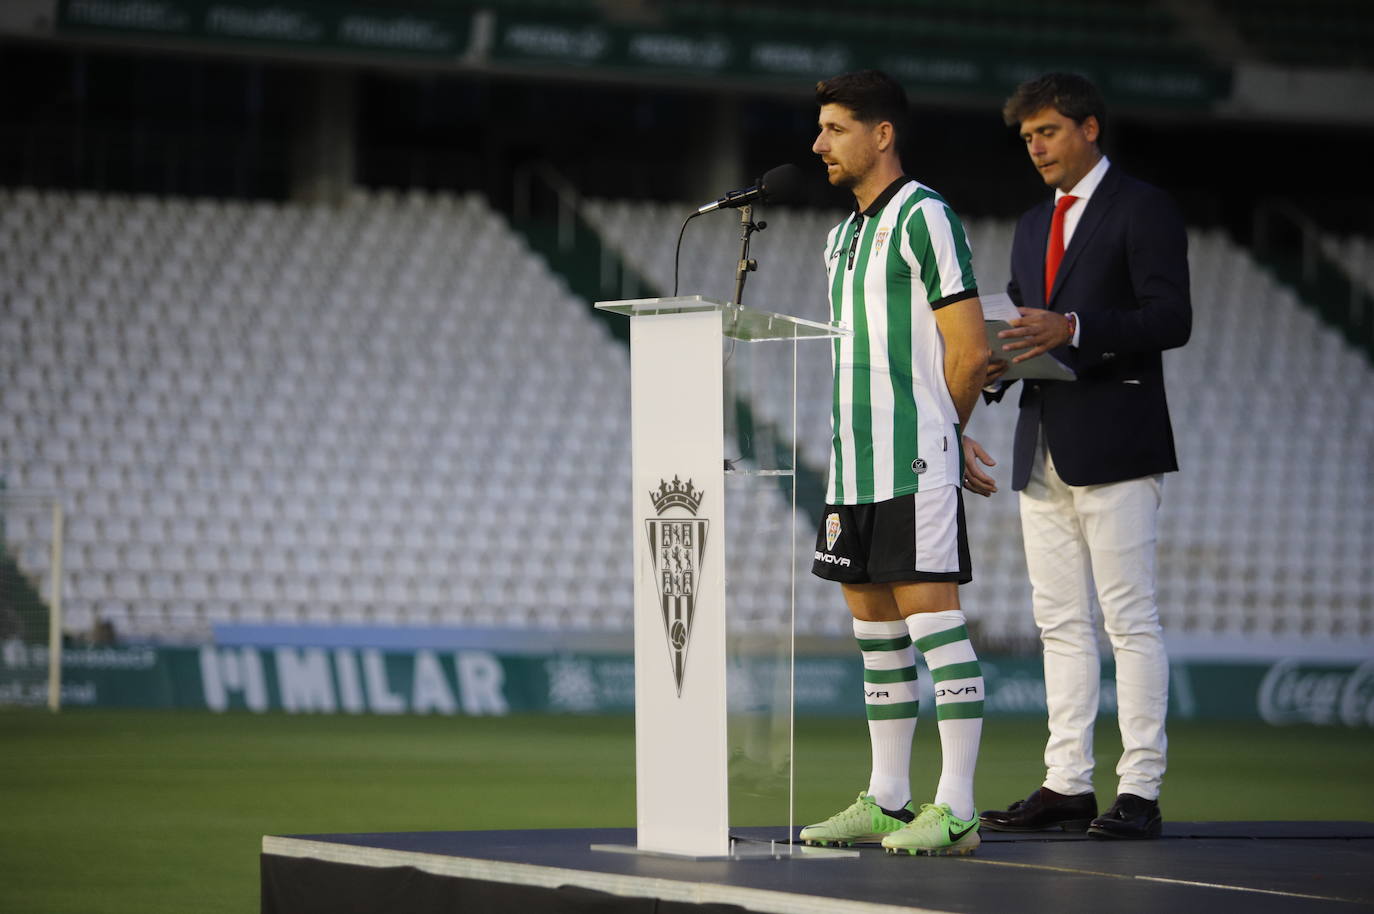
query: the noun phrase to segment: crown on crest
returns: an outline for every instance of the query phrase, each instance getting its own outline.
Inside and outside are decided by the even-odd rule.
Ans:
[[[656,512],[661,515],[671,507],[682,507],[695,516],[704,496],[704,492],[698,491],[690,479],[684,484],[676,474],[672,483],[661,480],[659,488],[655,491],[651,490],[650,495]]]

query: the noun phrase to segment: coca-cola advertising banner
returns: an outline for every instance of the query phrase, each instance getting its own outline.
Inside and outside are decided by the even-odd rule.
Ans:
[[[1263,720],[1273,724],[1307,723],[1356,727],[1374,727],[1374,658],[1357,667],[1305,664],[1295,660],[1282,661],[1269,668],[1261,682],[1258,694],[1258,711]]]

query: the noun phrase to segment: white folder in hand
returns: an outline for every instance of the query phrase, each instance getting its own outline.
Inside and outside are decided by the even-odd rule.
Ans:
[[[1048,352],[1026,361],[1018,363],[1010,362],[1021,350],[1006,352],[1001,347],[1011,341],[1000,339],[997,335],[1004,330],[1011,329],[1010,321],[1019,319],[1020,314],[1010,297],[1004,293],[993,293],[980,296],[985,322],[987,342],[994,358],[1004,358],[1008,363],[1008,369],[999,380],[1008,381],[1031,378],[1071,381],[1076,380],[1075,372]]]

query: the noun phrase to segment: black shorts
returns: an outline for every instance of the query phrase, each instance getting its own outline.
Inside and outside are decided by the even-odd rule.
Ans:
[[[827,505],[817,536],[812,573],[822,578],[843,583],[879,583],[935,581],[951,581],[962,584],[973,580],[961,491],[956,485],[923,492],[913,493],[875,504]]]

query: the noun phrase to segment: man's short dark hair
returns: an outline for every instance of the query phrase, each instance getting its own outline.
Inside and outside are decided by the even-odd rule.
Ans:
[[[818,105],[837,104],[849,109],[860,122],[871,125],[884,121],[892,123],[897,137],[902,136],[909,108],[906,93],[900,84],[888,74],[878,70],[863,70],[833,77],[816,83],[816,100]]]
[[[1081,125],[1089,116],[1095,117],[1099,127],[1099,144],[1106,127],[1106,105],[1100,93],[1093,83],[1078,74],[1054,72],[1020,84],[1003,107],[1004,122],[1009,126],[1016,126],[1037,112],[1052,107],[1062,115]]]

